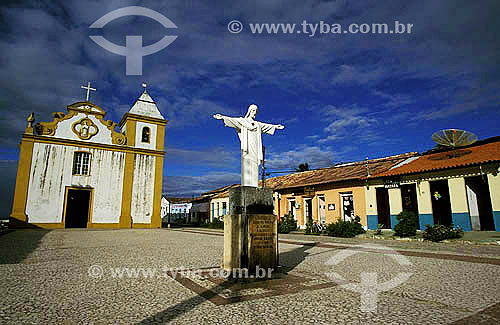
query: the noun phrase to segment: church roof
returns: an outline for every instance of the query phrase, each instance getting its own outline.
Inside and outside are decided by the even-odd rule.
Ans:
[[[139,115],[160,119],[164,119],[154,101],[146,91],[145,89],[142,94],[136,101],[128,113]]]

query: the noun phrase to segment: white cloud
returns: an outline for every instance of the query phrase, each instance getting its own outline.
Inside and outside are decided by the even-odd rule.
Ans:
[[[332,84],[349,84],[353,83],[358,84],[365,84],[381,80],[385,76],[386,72],[381,68],[377,68],[370,70],[366,68],[362,68],[344,64],[345,65],[340,65],[335,76],[332,80]]]
[[[12,205],[14,193],[15,183],[17,172],[17,161],[13,160],[0,160],[0,175],[2,175],[2,182],[0,185],[0,195],[2,198],[0,205],[0,219],[8,219],[9,216],[12,210]]]
[[[232,184],[239,184],[242,176],[238,173],[215,173],[217,172],[199,176],[166,176],[163,186],[163,192],[170,196],[187,197],[199,195],[201,193]]]
[[[292,170],[298,167],[299,164],[307,162],[311,168],[317,168],[331,166],[333,161],[336,157],[335,153],[326,148],[322,148],[318,146],[313,146],[299,145],[297,148],[283,152],[271,152],[268,159],[266,161],[266,167],[270,170]]]
[[[351,137],[364,132],[371,132],[371,130],[377,123],[376,119],[363,115],[367,110],[356,106],[345,108],[341,108],[331,105],[327,105],[322,111],[326,120],[330,122],[328,126],[324,128],[325,133],[330,134],[326,139],[324,139],[319,142],[324,142],[344,137]]]
[[[167,147],[166,152],[166,159],[167,163],[181,163],[187,165],[191,165],[223,168],[224,167],[231,167],[239,163],[239,150],[235,149],[232,153],[221,147],[215,147],[202,150],[191,150],[171,147]]]
[[[236,110],[218,104],[212,101],[197,98],[175,97],[173,103],[168,103],[168,100],[164,98],[160,98],[158,102],[162,107],[166,108],[162,110],[169,121],[166,128],[181,128],[187,126],[199,127],[201,122],[205,122],[213,119],[214,114],[218,113],[231,115],[232,114],[239,114]]]
[[[374,90],[373,89],[372,94],[386,100],[385,106],[387,107],[394,108],[400,108],[407,105],[415,103],[416,99],[411,96],[400,94],[390,94],[380,91]]]

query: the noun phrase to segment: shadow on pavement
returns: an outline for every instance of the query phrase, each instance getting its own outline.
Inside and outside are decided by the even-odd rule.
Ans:
[[[24,229],[22,230],[9,230],[7,233],[0,236],[0,264],[17,264],[22,262],[39,246],[42,239],[51,230],[39,229]]]
[[[227,289],[238,282],[233,279],[228,279],[217,286],[217,287],[210,290],[206,290],[195,296],[180,302],[170,307],[165,310],[143,320],[138,324],[146,324],[154,322],[159,322],[164,323],[169,322],[186,313],[194,309],[199,305],[206,301],[211,299],[218,295],[219,289]],[[309,255],[308,250],[316,245],[316,243],[307,243],[295,249],[280,254],[279,259],[280,263],[285,267],[285,272],[288,272],[292,270],[302,262]]]
[[[305,243],[294,250],[284,252],[279,255],[279,260],[280,266],[286,267],[286,271],[290,271],[292,270],[305,260],[305,259],[310,253],[306,251],[317,245],[315,243]]]

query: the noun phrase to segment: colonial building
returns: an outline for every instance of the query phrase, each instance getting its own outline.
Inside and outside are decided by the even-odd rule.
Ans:
[[[191,199],[192,205],[190,211],[190,216],[189,221],[193,223],[212,222],[215,217],[222,217],[229,212],[229,189],[239,186],[239,184],[233,184],[202,193],[199,197]]]
[[[168,213],[170,213],[170,202],[165,198],[167,197],[162,197],[161,202],[161,217],[163,221],[163,218],[167,216]]]
[[[215,217],[221,219],[228,214],[229,210],[229,192],[231,188],[235,188],[241,186],[238,184],[231,185],[221,188],[219,193],[214,194],[211,198],[210,203],[210,220],[212,223]]]
[[[412,157],[384,172],[372,174],[368,179],[366,195],[368,220],[368,227],[375,230],[378,224],[382,224],[387,228],[393,228],[398,223],[396,216],[402,211],[411,211],[418,215],[421,230],[425,230],[425,225],[441,224],[448,225],[452,224],[462,227],[465,231],[476,230],[500,231],[500,137],[496,137],[479,141],[472,145],[456,149],[446,149],[432,150],[417,157]]]
[[[187,222],[189,218],[192,206],[193,205],[190,198],[182,198],[166,197],[162,197],[162,212],[161,216],[164,223],[169,223],[174,222],[178,219],[186,219]]]
[[[34,113],[28,119],[28,125],[21,139],[19,161],[11,220],[13,224],[24,226],[28,225],[45,228],[157,228],[161,226],[161,203],[165,126],[167,122],[145,89],[128,112],[124,114],[119,124],[105,119],[106,111],[87,100],[79,102],[67,106],[67,112],[53,112],[53,121],[34,124]]]
[[[278,217],[282,217],[286,214],[291,213],[297,221],[299,228],[305,228],[307,222],[311,221],[324,224],[335,222],[340,219],[345,220],[351,220],[359,216],[362,224],[367,228],[367,209],[365,197],[366,183],[366,176],[385,171],[417,153],[408,153],[394,156],[342,164],[331,167],[295,173],[271,178],[265,181],[265,186],[273,189],[274,195],[275,213]]]

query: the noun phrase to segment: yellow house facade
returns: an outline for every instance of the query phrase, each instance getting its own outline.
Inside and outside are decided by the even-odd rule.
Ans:
[[[448,225],[452,224],[460,227],[465,231],[478,230],[500,231],[500,137],[485,139],[467,147],[451,150],[434,150],[409,159],[387,171],[367,178],[368,184],[366,193],[367,217],[368,229],[376,229],[378,224],[383,224],[385,228],[393,228],[398,223],[396,216],[403,211],[412,211],[418,216],[420,229],[424,230],[426,225],[441,224]]]
[[[324,224],[332,223],[338,220],[352,220],[358,215],[363,226],[367,227],[366,184],[366,177],[372,173],[384,171],[410,157],[416,153],[409,153],[388,157],[349,163],[326,168],[309,171],[300,172],[272,178],[266,180],[265,186],[273,188],[274,194],[275,214],[280,218],[287,214],[292,214],[297,221],[297,226],[304,229],[308,221]]]
[[[359,184],[343,184],[321,185],[307,188],[306,193],[300,188],[283,190],[279,192],[275,192],[275,210],[281,217],[290,212],[297,221],[297,226],[304,229],[308,220],[318,223],[325,224],[336,222],[338,220],[351,220],[354,216],[359,216],[363,225],[366,225],[365,198],[364,187]],[[351,205],[353,209],[348,209]]]

